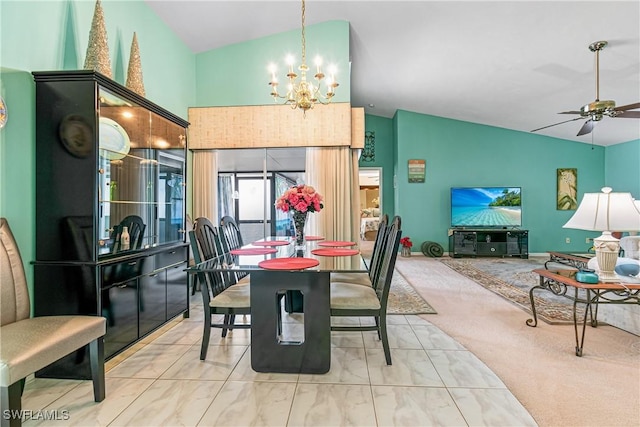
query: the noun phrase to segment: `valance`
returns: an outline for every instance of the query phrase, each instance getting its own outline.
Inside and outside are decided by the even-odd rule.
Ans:
[[[306,113],[306,117],[298,110],[294,110],[286,105],[219,107],[195,107],[189,109],[189,150],[243,148],[268,148],[348,146],[352,148],[362,148],[364,144],[364,108],[351,108],[350,103],[336,103],[328,105],[321,105]]]

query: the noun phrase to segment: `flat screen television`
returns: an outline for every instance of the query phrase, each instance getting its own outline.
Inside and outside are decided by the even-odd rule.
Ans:
[[[517,227],[522,226],[521,213],[521,187],[466,187],[462,188],[451,188],[451,227],[482,228]]]

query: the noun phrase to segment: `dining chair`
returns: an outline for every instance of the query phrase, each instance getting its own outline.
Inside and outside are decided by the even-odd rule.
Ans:
[[[223,238],[221,238],[222,252],[229,260],[228,262],[233,263],[237,262],[237,256],[230,254],[230,250],[242,248],[244,246],[242,235],[234,218],[230,216],[224,216],[221,220],[220,225],[222,229]],[[250,278],[248,272],[235,272],[231,279],[232,284],[233,283],[250,285]],[[282,333],[282,319],[281,312],[278,312],[278,333]],[[279,305],[286,296],[287,295],[279,295]],[[231,319],[229,323],[233,324],[233,319]]]
[[[235,324],[235,316],[239,314],[244,315],[250,314],[250,288],[247,283],[235,283],[231,274],[211,272],[197,272],[205,309],[204,318],[204,328],[200,359],[205,361],[211,328],[222,328],[222,337],[226,337],[228,330],[237,329],[249,329],[251,324]],[[198,218],[195,222],[194,230],[189,232],[191,245],[193,252],[195,265],[205,261],[212,260],[220,265],[227,264],[227,259],[219,254],[218,246],[220,237],[218,228],[205,218]],[[220,314],[224,316],[223,323],[212,323],[212,316]]]
[[[241,233],[240,232],[239,227],[234,218],[230,216],[224,216],[221,220],[220,225],[223,229],[225,237],[226,237],[229,244],[230,249],[236,249],[240,248],[244,245]]]
[[[331,273],[330,281],[343,282],[372,286],[376,281],[379,272],[384,251],[388,228],[388,215],[384,214],[380,219],[380,222],[372,252],[372,256],[368,264],[365,262],[368,272],[344,273]]]
[[[243,240],[238,226],[233,217],[229,216],[225,216],[221,219],[220,226],[223,237],[220,242],[222,247],[222,251],[224,254],[228,253],[232,250],[242,248],[243,244]],[[240,281],[249,274],[245,272],[237,272],[235,275],[237,281]]]
[[[118,225],[114,226],[111,235],[111,237],[113,244],[112,252],[115,253],[121,251],[121,244],[120,237],[124,226],[128,227],[128,232],[130,236],[130,249],[140,249],[142,246],[146,225],[141,217],[137,215],[129,215],[122,220]]]
[[[187,214],[185,220],[185,231],[186,243],[189,244],[188,263],[189,267],[195,266],[195,262],[193,254],[193,250],[190,243],[190,236],[189,232],[194,230],[194,223],[189,214]],[[197,275],[193,274],[189,274],[189,283],[188,285],[191,289],[191,295],[195,295],[196,291],[199,290],[199,284],[198,280]]]
[[[127,280],[142,274],[144,264],[147,259],[143,258],[139,262],[130,264],[128,263],[120,263],[114,266],[109,266],[104,268],[103,289],[103,313],[108,319],[109,325],[114,325],[113,312],[109,295],[109,291],[105,289],[108,284],[123,281],[122,288],[134,288],[140,295],[142,288],[137,286],[136,282],[131,282]],[[116,253],[122,251],[121,238],[121,233],[126,225],[130,238],[130,244],[129,249],[136,250],[142,247],[146,225],[141,217],[137,215],[129,215],[121,220],[119,224],[114,226],[111,235],[111,239],[113,243],[112,253]],[[139,307],[141,311],[144,311],[144,299],[138,294]]]
[[[401,234],[401,217],[395,216],[388,227],[384,244],[384,251],[382,256],[379,274],[372,287],[364,286],[358,284],[343,282],[331,282],[330,312],[332,317],[373,317],[376,325],[345,326],[335,325],[330,326],[332,331],[377,331],[378,337],[382,342],[387,366],[392,364],[388,340],[386,315],[388,298],[398,251]]]
[[[200,233],[196,232],[196,236],[203,252],[204,259],[210,259],[214,257],[222,258],[227,265],[234,265],[237,261],[237,256],[230,253],[231,249],[226,240],[221,229],[214,226],[206,217],[200,217],[195,220],[194,225],[194,230],[199,229]],[[249,285],[249,278],[246,272],[230,272],[228,279],[230,285],[237,284]]]

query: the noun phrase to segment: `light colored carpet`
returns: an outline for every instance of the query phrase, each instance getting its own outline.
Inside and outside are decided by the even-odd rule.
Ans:
[[[531,271],[537,268],[544,268],[544,263],[549,257],[532,257],[528,259],[510,258],[469,258],[453,259],[448,257],[438,258],[443,263],[457,272],[469,278],[480,285],[503,297],[525,311],[531,313],[529,290],[539,284],[539,276]],[[551,324],[572,322],[572,302],[568,299],[540,289],[534,295],[536,306],[536,312],[539,319]]]
[[[410,258],[398,258],[396,267],[413,286],[439,313],[435,316],[421,316],[445,332],[475,354],[497,374],[541,426],[640,426],[640,337],[610,326],[587,327],[583,356],[575,356],[575,341],[573,324],[550,325],[542,322],[535,329],[524,324],[529,315],[503,298],[489,291],[435,259],[415,255]]]

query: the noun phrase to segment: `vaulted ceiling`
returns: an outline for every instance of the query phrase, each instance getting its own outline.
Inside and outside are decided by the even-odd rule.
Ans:
[[[596,95],[595,56],[587,47],[594,41],[605,40],[610,44],[600,53],[600,99],[615,100],[617,106],[640,103],[640,1],[339,1],[307,0],[306,25],[333,20],[347,20],[350,24],[351,83],[351,104],[365,108],[367,113],[390,118],[400,109],[527,132],[537,128],[578,117],[557,114],[564,111],[577,110],[594,100]],[[241,1],[146,0],[149,5],[195,53],[300,28],[300,1]],[[575,136],[584,123],[583,119],[540,130],[539,134],[604,146],[640,139],[640,119],[604,117],[589,135]]]

